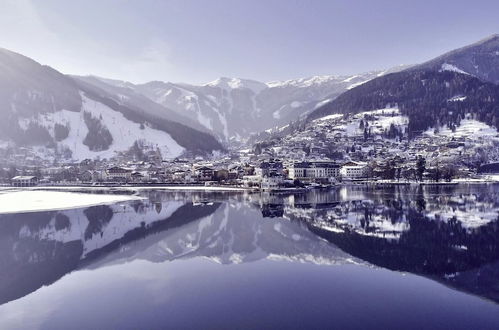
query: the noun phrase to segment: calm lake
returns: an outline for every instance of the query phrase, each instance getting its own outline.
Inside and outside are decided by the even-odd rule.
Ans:
[[[349,186],[329,190],[287,195],[254,193],[145,191],[140,193],[146,199],[75,209],[29,213],[0,214],[0,329],[168,329],[361,328],[421,329],[426,328],[457,329],[498,329],[499,323],[499,185],[454,185],[450,186],[385,186],[381,187]]]

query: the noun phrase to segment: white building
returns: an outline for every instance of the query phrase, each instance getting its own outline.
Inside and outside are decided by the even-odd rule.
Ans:
[[[289,174],[288,174],[291,179],[297,179],[302,181],[325,180],[329,180],[340,176],[340,166],[334,162],[328,161],[315,161],[313,162],[297,162],[291,165],[289,169]]]
[[[283,181],[283,177],[281,176],[266,176],[261,179],[261,189],[265,191],[269,191],[277,189],[282,185]]]
[[[367,166],[368,165],[359,163],[350,162],[343,165],[340,170],[340,173],[343,179],[351,180],[365,178],[367,173]]]
[[[131,178],[132,170],[120,167],[115,166],[110,168],[106,170],[105,175],[106,179],[108,180],[129,181]]]
[[[38,183],[38,178],[35,176],[16,176],[11,179],[11,183],[13,186],[20,187],[25,187],[36,186]]]

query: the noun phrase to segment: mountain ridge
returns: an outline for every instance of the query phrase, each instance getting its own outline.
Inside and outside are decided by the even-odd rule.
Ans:
[[[153,150],[162,151],[165,158],[180,156],[183,153],[205,154],[224,149],[218,141],[201,127],[202,131],[190,127],[198,124],[172,111],[167,110],[144,97],[138,101],[119,94],[86,85],[70,76],[65,75],[50,67],[39,63],[26,56],[4,49],[0,49],[0,108],[0,141],[2,146],[13,147],[27,147],[33,151],[35,157],[50,159],[82,160],[83,158],[112,157],[118,152],[126,152],[137,140],[141,140]],[[144,106],[145,101],[150,102]]]
[[[263,82],[251,79],[221,77],[213,81],[198,85],[158,81],[153,81],[141,84],[135,84],[125,81],[96,77],[103,82],[129,88],[153,101],[177,112],[197,122],[213,133],[222,141],[226,143],[230,141],[243,141],[251,135],[301,118],[321,104],[336,97],[345,91],[381,75],[401,70],[406,66],[398,66],[387,70],[373,71],[351,75],[322,75],[279,81]]]
[[[450,125],[458,125],[461,119],[470,114],[476,115],[479,120],[499,129],[499,88],[496,84],[499,80],[499,35],[495,34],[475,43],[453,50],[433,59],[405,70],[378,77],[362,85],[347,91],[334,100],[323,105],[307,116],[307,122],[335,113],[352,113],[383,108],[388,104],[400,107],[403,114],[407,114],[410,120],[409,125],[410,133],[421,131],[440,123],[446,123]],[[497,62],[497,76],[495,70],[489,71],[488,66]],[[462,102],[448,102],[448,100],[460,95]],[[482,63],[482,67],[476,66],[469,67],[473,63]]]

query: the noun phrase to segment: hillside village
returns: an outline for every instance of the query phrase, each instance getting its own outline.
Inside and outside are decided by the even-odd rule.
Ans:
[[[485,172],[497,172],[499,135],[495,129],[470,117],[462,119],[459,126],[453,127],[444,126],[426,131],[409,140],[406,132],[408,119],[399,113],[398,108],[387,108],[353,115],[334,114],[314,121],[304,127],[295,128],[294,133],[283,138],[279,136],[280,129],[272,130],[270,138],[255,144],[252,148],[233,150],[219,156],[204,157],[187,155],[169,160],[162,159],[160,151],[149,145],[136,142],[128,152],[118,153],[110,159],[85,160],[80,162],[51,162],[25,148],[0,148],[0,156],[6,160],[0,170],[0,177],[3,184],[25,185],[46,184],[158,184],[225,185],[266,190],[299,189],[309,186],[324,187],[344,182],[380,181],[385,182],[434,182],[476,179]]]

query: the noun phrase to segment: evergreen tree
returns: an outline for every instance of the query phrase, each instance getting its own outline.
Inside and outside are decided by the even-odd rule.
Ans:
[[[416,162],[416,169],[417,179],[420,181],[422,181],[424,172],[426,171],[426,160],[420,155],[419,155]]]

